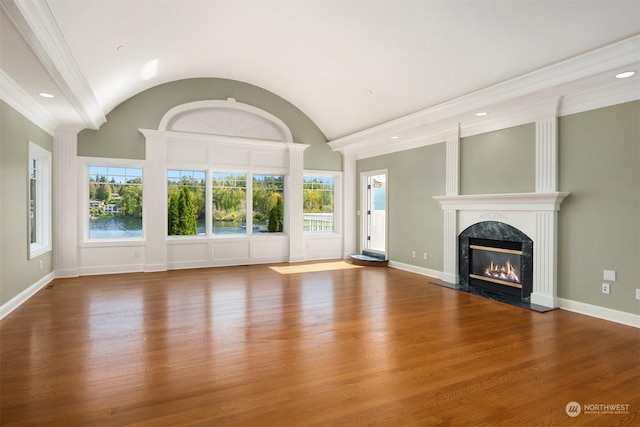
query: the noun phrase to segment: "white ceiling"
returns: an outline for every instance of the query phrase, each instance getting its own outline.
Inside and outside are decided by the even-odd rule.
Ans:
[[[330,141],[500,83],[630,37],[640,33],[640,1],[602,1],[330,1],[102,0],[2,0],[0,68],[32,101],[48,112],[61,127],[98,127],[109,112],[126,99],[150,87],[175,80],[196,77],[219,77],[247,82],[269,90],[297,106],[315,122]],[[145,67],[156,62],[156,74],[144,75]],[[39,98],[37,92],[53,92],[55,99]]]

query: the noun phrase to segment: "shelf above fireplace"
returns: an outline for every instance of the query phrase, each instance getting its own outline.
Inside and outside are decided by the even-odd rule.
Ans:
[[[436,196],[432,197],[439,202],[444,210],[479,210],[528,211],[559,211],[561,202],[571,193],[565,192],[551,192],[549,193],[515,193],[493,194],[461,195]]]

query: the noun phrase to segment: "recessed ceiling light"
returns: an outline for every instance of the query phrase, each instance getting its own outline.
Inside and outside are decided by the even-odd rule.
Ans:
[[[54,95],[53,95],[49,93],[44,92],[40,92],[38,95],[44,98],[54,98]]]
[[[399,139],[399,136],[391,136],[390,139],[394,140]]]
[[[488,115],[488,113],[484,111],[480,112],[475,113],[475,116],[480,117],[482,117]]]
[[[627,78],[632,76],[635,75],[635,71],[625,71],[627,72],[622,72],[618,74],[615,75],[616,78],[621,79]]]

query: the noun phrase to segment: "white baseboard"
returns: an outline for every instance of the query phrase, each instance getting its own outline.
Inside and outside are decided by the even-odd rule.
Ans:
[[[78,277],[80,274],[78,269],[68,269],[64,270],[56,270],[55,275],[56,278],[69,278]]]
[[[96,275],[100,275],[117,274],[128,273],[143,272],[141,265],[113,265],[111,266],[85,267],[79,268],[79,276]]]
[[[426,268],[404,263],[402,263],[390,260],[388,264],[389,267],[411,272],[422,275],[434,278],[441,280],[446,280],[444,279],[448,276],[443,272]]]
[[[561,298],[557,298],[559,308],[569,311],[594,317],[638,328],[640,328],[640,315],[630,313],[598,306],[571,300]]]
[[[554,297],[549,295],[534,293],[536,292],[532,292],[530,296],[530,300],[532,304],[540,305],[541,306],[550,308],[554,308],[558,307],[557,303]]]
[[[8,301],[0,307],[0,319],[5,317],[25,302],[30,298],[36,293],[43,288],[53,280],[56,276],[55,272],[51,272],[43,277],[39,280]]]

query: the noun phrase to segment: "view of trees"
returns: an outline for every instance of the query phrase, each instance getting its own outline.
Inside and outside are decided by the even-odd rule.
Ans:
[[[90,216],[94,218],[106,216],[119,216],[129,218],[142,218],[142,169],[130,168],[118,168],[90,167],[89,187],[90,211]]]
[[[206,182],[206,173],[203,171],[192,171],[168,170],[168,235],[197,235],[197,220],[205,218],[206,213],[205,208],[206,200],[205,196]]]
[[[246,224],[246,175],[235,173],[214,173],[212,181],[212,216],[213,221],[222,221],[236,223],[240,225]]]
[[[254,227],[258,226],[261,231],[278,232],[283,232],[284,204],[283,198],[284,188],[284,176],[280,175],[253,175],[253,219]]]
[[[303,196],[303,213],[333,213],[334,207],[334,185],[333,178],[329,177],[304,177],[303,186],[304,195]]]

